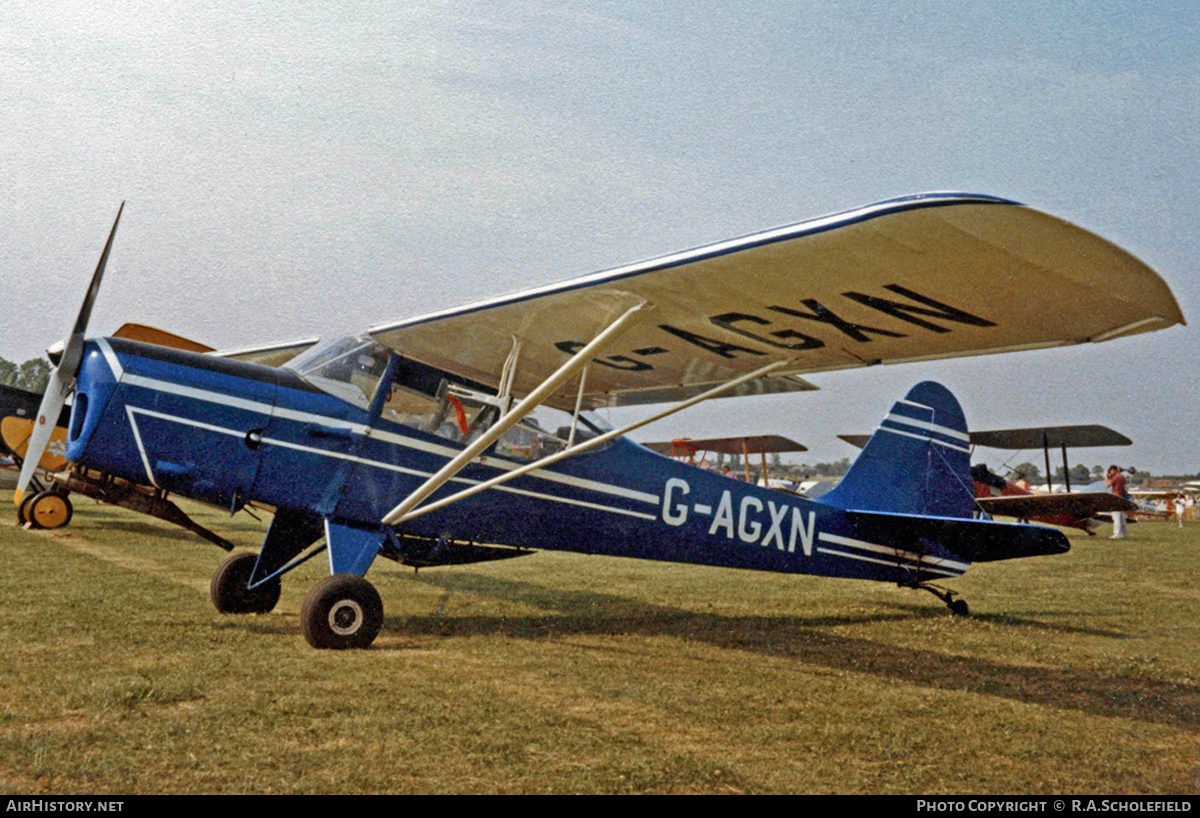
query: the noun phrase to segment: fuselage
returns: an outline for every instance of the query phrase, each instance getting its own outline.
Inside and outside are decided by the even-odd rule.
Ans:
[[[85,466],[234,510],[251,501],[369,528],[462,449],[463,445],[329,395],[292,371],[113,338],[87,342],[68,437],[67,458]],[[402,524],[405,534],[446,540],[908,583],[962,574],[969,563],[935,543],[903,535],[895,541],[865,540],[844,509],[752,485],[671,460],[621,437]],[[434,495],[435,499],[524,464],[491,448]]]
[[[1032,491],[995,475],[990,475],[988,480],[973,480],[975,498],[1038,496]],[[1065,513],[1046,513],[1031,515],[1028,519],[1044,524],[1076,528],[1085,531],[1090,531],[1098,526],[1092,516],[1083,516]]]

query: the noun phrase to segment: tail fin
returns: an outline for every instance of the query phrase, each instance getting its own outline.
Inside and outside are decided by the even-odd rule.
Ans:
[[[959,403],[947,389],[938,383],[927,381],[915,385],[903,399],[896,402],[839,485],[818,501],[848,510],[875,511],[945,517],[970,517],[974,506],[974,494],[969,468],[969,440],[965,419]]]

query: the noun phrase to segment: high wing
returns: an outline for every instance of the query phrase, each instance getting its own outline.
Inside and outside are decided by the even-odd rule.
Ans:
[[[590,407],[679,401],[779,361],[779,368],[727,392],[727,396],[812,389],[798,374],[843,368],[1101,341],[1185,323],[1167,283],[1143,263],[1105,240],[1057,218],[1002,198],[939,192],[901,198],[396,323],[373,327],[370,334],[404,356],[481,384],[497,386],[512,363],[510,393],[527,395],[578,351],[638,305],[644,306],[589,366],[581,404]],[[575,405],[578,386],[562,384],[546,402],[568,410]]]
[[[212,352],[213,348],[201,343],[158,328],[137,323],[126,323],[113,333],[112,337],[124,338],[145,343],[149,343],[192,352]]]
[[[1084,425],[1038,427],[970,432],[970,444],[1009,450],[1039,449],[1044,447],[1059,448],[1081,448],[1128,446],[1133,444],[1128,437],[1105,426],[1092,424]]]
[[[1013,450],[1023,450],[1047,447],[1058,448],[1062,447],[1073,448],[1129,446],[1133,443],[1128,437],[1107,427],[1092,424],[1082,425],[977,431],[970,431],[969,436],[970,445]],[[863,434],[838,434],[838,438],[860,449],[865,447],[871,436]]]
[[[1088,493],[1076,493],[1010,496],[1000,496],[988,498],[977,498],[976,503],[989,514],[1028,519],[1054,514],[1068,515],[1082,519],[1101,513],[1137,510],[1137,504],[1109,493],[1092,492]]]

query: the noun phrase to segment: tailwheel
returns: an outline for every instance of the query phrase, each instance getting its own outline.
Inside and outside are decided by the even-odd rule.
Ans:
[[[913,587],[927,591],[935,595],[945,603],[952,614],[965,617],[970,615],[969,606],[965,600],[957,597],[957,592],[928,583],[922,583],[912,586]]]
[[[18,510],[19,517],[24,516],[23,524],[30,523],[34,528],[45,529],[55,529],[60,528],[68,524],[73,514],[72,504],[65,494],[50,489],[36,494],[29,501],[24,500]]]
[[[278,577],[250,588],[249,584],[258,556],[252,553],[239,553],[230,557],[221,564],[213,575],[210,585],[210,594],[217,611],[227,614],[260,614],[270,612],[278,602],[281,592],[281,583]]]
[[[301,614],[301,624],[305,638],[312,647],[319,649],[344,649],[367,648],[378,635],[383,623],[383,605],[378,592],[366,579],[353,574],[335,574],[320,581],[311,590],[304,601]]]

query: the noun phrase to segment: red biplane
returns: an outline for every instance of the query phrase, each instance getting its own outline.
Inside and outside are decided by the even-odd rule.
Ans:
[[[993,473],[983,464],[975,464],[971,469],[977,508],[991,516],[1002,516],[1080,529],[1091,535],[1102,522],[1097,515],[1136,511],[1137,504],[1107,492],[1071,492],[1067,448],[1131,446],[1130,439],[1106,427],[1097,425],[1074,425],[970,432],[970,445],[1009,450],[1043,449],[1047,476],[1051,475],[1049,450],[1053,447],[1062,449],[1065,492],[1053,492],[1053,483],[1048,483],[1046,492],[1038,492]],[[869,436],[862,435],[838,435],[847,442],[861,447]]]

